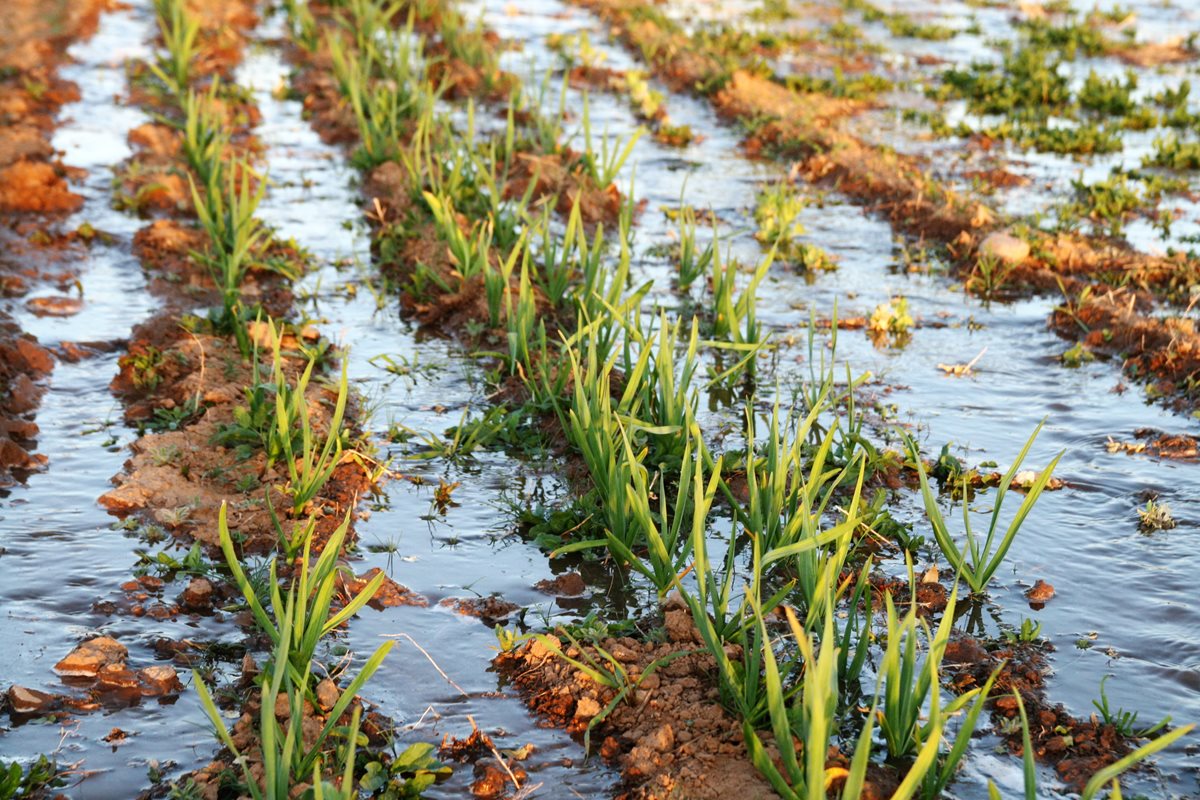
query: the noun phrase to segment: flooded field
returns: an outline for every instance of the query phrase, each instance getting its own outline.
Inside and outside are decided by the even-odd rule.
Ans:
[[[0,40],[0,715],[0,798],[728,798],[1200,798],[1200,427],[1200,256],[1200,10],[1185,0],[1128,3],[852,0],[483,0],[7,0]]]

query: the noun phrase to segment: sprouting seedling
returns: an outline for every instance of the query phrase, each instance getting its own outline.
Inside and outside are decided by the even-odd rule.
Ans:
[[[1002,477],[997,487],[989,525],[981,543],[971,524],[969,507],[964,500],[963,513],[966,540],[962,548],[956,543],[937,504],[937,500],[928,483],[925,467],[916,444],[910,437],[906,437],[908,452],[918,472],[925,509],[937,542],[943,554],[975,595],[984,593],[988,584],[1002,563],[1018,532],[1052,477],[1052,473],[1065,451],[1059,453],[1037,476],[1026,491],[1026,495],[1015,516],[1004,531],[1000,532],[1001,511],[1004,499],[1033,443],[1045,422],[1038,425],[1007,472]]]
[[[160,64],[147,64],[152,72],[176,95],[181,97],[189,85],[192,65],[197,53],[197,42],[200,22],[187,12],[185,0],[155,0],[155,8],[160,32],[167,49],[167,54]]]

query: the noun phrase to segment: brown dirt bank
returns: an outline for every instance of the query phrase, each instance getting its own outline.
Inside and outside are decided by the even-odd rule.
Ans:
[[[603,640],[599,645],[619,660],[639,687],[591,732],[591,742],[603,757],[621,770],[624,785],[617,797],[644,800],[685,796],[694,800],[721,800],[734,795],[750,800],[765,800],[778,797],[750,762],[743,740],[741,724],[722,708],[714,679],[715,663],[704,649],[687,609],[672,607],[666,611],[667,644],[642,643],[630,638]],[[613,689],[598,684],[534,639],[512,652],[499,654],[494,663],[497,669],[516,687],[531,709],[544,716],[547,722],[582,737],[589,724],[616,695]],[[678,656],[664,666],[652,668],[653,662],[668,656]],[[578,652],[555,639],[569,656],[578,657]]]

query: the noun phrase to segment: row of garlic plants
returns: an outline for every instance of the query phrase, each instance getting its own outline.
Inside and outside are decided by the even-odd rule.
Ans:
[[[840,798],[862,797],[868,767],[881,748],[903,776],[892,798],[936,798],[952,782],[991,694],[992,682],[956,697],[943,696],[941,660],[953,626],[958,583],[935,630],[918,615],[915,599],[899,610],[890,594],[884,599],[885,645],[878,646],[870,579],[873,561],[856,547],[857,537],[880,513],[880,504],[863,500],[864,483],[891,455],[871,445],[853,395],[861,379],[837,380],[833,366],[816,370],[789,411],[777,397],[763,425],[753,387],[768,337],[755,317],[755,295],[774,259],[774,246],[747,275],[714,244],[702,249],[688,220],[677,253],[681,297],[702,275],[708,279],[700,307],[689,315],[644,304],[650,285],[632,285],[632,184],[614,223],[585,224],[579,197],[535,197],[536,179],[514,192],[515,166],[524,154],[559,156],[596,186],[608,187],[630,155],[636,134],[614,145],[593,142],[586,102],[581,113],[584,153],[564,146],[565,80],[557,109],[543,107],[549,75],[540,96],[518,88],[483,101],[504,112],[504,128],[486,134],[477,128],[473,100],[459,126],[429,70],[446,52],[496,76],[496,56],[452,8],[437,3],[343,0],[319,20],[298,0],[288,4],[295,42],[311,56],[328,52],[341,93],[359,128],[355,162],[366,172],[392,161],[402,169],[411,206],[402,220],[376,219],[376,253],[383,263],[399,259],[399,243],[419,230],[433,229],[454,268],[447,276],[422,263],[411,264],[401,294],[426,300],[483,289],[487,319],[469,320],[458,333],[478,344],[490,330],[507,348],[489,353],[498,364],[494,377],[517,376],[525,394],[521,407],[479,419],[469,438],[479,445],[494,439],[510,419],[527,426],[552,414],[591,478],[576,539],[555,552],[602,551],[660,598],[676,590],[688,605],[716,667],[723,703],[741,719],[752,760],[783,797],[823,798],[838,778]],[[1014,521],[1001,530],[1001,504],[1030,445],[1001,480],[987,534],[955,537],[943,519],[915,444],[908,442],[908,461],[919,477],[938,547],[973,595],[982,595],[1054,470],[1054,460],[1026,493]],[[701,394],[723,384],[746,387],[744,452],[713,453],[698,421]],[[1183,736],[1191,726],[1174,729],[1097,774],[1082,793],[1087,800],[1114,782],[1116,775]],[[634,693],[626,670],[600,652],[574,664],[616,691],[614,703]],[[430,58],[422,34],[431,24],[446,47]],[[1036,797],[1038,777],[1026,745],[1026,797]],[[849,756],[848,768],[831,767],[825,759],[833,743]],[[713,529],[719,516],[729,524],[723,539]],[[550,209],[570,208],[562,221]],[[499,630],[507,646],[518,637]],[[744,476],[744,499],[734,484]],[[866,667],[875,662],[874,688]]]
[[[419,743],[393,757],[364,749],[368,739],[359,731],[363,704],[357,694],[383,661],[394,642],[380,645],[325,709],[318,700],[318,685],[331,676],[323,661],[322,647],[376,592],[386,576],[378,574],[343,602],[339,599],[341,559],[349,539],[353,508],[317,551],[317,512],[313,503],[351,445],[347,417],[349,394],[345,357],[336,384],[336,401],[320,430],[314,430],[311,383],[327,352],[327,346],[300,346],[300,353],[283,354],[287,323],[275,321],[245,296],[244,283],[252,272],[275,272],[288,281],[298,278],[302,268],[293,260],[269,257],[272,231],[255,215],[270,183],[231,136],[227,112],[238,99],[238,90],[215,75],[203,81],[194,68],[199,53],[200,24],[184,0],[154,0],[164,51],[148,68],[172,113],[163,119],[179,129],[193,207],[206,245],[189,256],[207,269],[220,297],[220,307],[208,315],[211,333],[233,337],[253,376],[232,423],[221,428],[216,443],[266,454],[267,468],[276,463],[285,469],[291,506],[278,512],[271,506],[270,486],[264,495],[278,534],[277,551],[267,565],[268,580],[253,580],[231,533],[224,504],[219,517],[219,538],[226,566],[252,612],[257,629],[270,641],[270,652],[257,677],[257,713],[249,742],[239,750],[203,677],[193,671],[194,684],[220,743],[229,750],[242,773],[238,790],[260,800],[353,798],[365,785],[399,796],[415,796],[448,771],[431,758],[432,746]],[[302,366],[292,370],[286,362],[298,360]],[[324,718],[314,717],[315,708],[323,708]]]

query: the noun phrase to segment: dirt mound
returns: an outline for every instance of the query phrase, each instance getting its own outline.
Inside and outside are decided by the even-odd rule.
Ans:
[[[599,646],[619,660],[637,686],[591,733],[591,742],[600,742],[600,755],[620,768],[625,786],[619,797],[645,800],[685,796],[694,800],[719,800],[735,795],[746,800],[761,800],[778,797],[749,761],[739,722],[721,707],[714,678],[715,662],[698,644],[699,636],[686,609],[667,610],[666,627],[670,642],[665,644],[645,643],[628,638],[603,640]],[[532,709],[580,738],[615,695],[615,691],[592,680],[535,639],[512,652],[499,654],[494,665],[514,684]],[[579,658],[579,652],[553,637],[549,638],[569,656]]]

